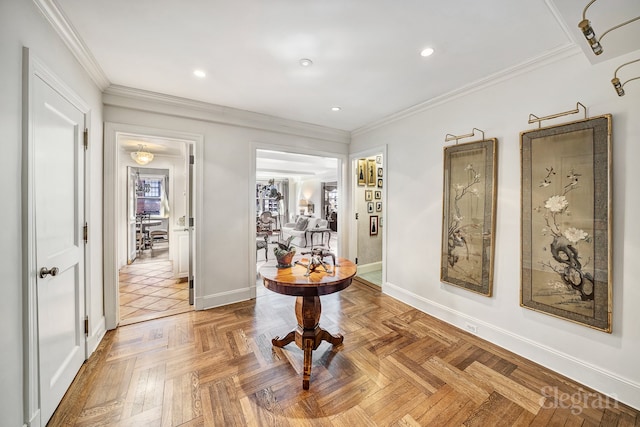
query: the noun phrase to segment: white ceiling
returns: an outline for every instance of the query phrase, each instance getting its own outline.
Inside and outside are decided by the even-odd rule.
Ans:
[[[110,84],[146,90],[348,131],[354,131],[403,110],[489,78],[505,71],[580,45],[593,62],[638,49],[640,45],[640,20],[605,37],[603,58],[594,58],[577,28],[586,0],[469,0],[447,1],[423,0],[135,0],[34,0],[60,9]],[[601,0],[589,8],[587,15],[597,33],[615,24],[640,14],[640,0]],[[418,53],[428,45],[436,50],[431,57],[423,58]],[[298,62],[302,58],[312,58],[314,65],[304,69]],[[195,68],[203,69],[208,76],[201,80],[192,74]],[[332,106],[341,106],[341,112],[330,111]]]

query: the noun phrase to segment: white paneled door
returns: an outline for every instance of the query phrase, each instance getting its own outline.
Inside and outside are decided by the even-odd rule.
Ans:
[[[33,81],[32,130],[34,154],[34,202],[37,269],[36,273],[39,357],[39,381],[42,426],[47,423],[86,358],[84,322],[85,311],[84,256],[84,239],[83,235],[84,215],[84,143],[85,115],[43,80],[37,77]]]

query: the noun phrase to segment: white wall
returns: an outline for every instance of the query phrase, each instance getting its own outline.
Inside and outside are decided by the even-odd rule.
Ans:
[[[201,279],[196,278],[196,308],[207,308],[249,299],[255,289],[255,279],[250,273],[250,259],[255,260],[255,249],[250,248],[251,237],[255,238],[255,229],[250,229],[255,203],[255,183],[252,168],[255,146],[277,146],[280,152],[292,147],[295,151],[306,149],[316,151],[320,145],[325,152],[345,156],[349,146],[343,142],[258,129],[254,126],[248,127],[219,124],[201,111],[182,106],[173,108],[162,102],[157,103],[111,95],[105,97],[105,121],[109,122],[185,132],[204,136],[203,162],[194,166],[203,170],[203,218],[196,218],[197,233],[202,242],[202,249],[200,253]]]
[[[638,316],[640,264],[640,228],[636,213],[640,210],[640,192],[634,184],[640,152],[640,80],[625,86],[627,95],[621,98],[616,95],[610,81],[617,66],[640,56],[636,54],[594,66],[577,49],[572,54],[471,92],[455,96],[380,127],[365,129],[353,135],[351,152],[388,143],[388,154],[385,160],[387,193],[387,281],[382,290],[464,329],[466,322],[478,325],[478,335],[562,373],[607,394],[615,394],[622,401],[640,409],[640,370],[637,363],[640,350],[640,320]],[[575,108],[577,100],[588,107],[589,116],[613,113],[613,333],[609,334],[519,307],[520,259],[520,180],[519,133],[536,127],[527,123],[530,112],[540,117]],[[488,298],[439,282],[442,211],[442,158],[445,134],[468,134],[474,126],[484,130],[486,137],[498,138],[498,177],[494,283],[494,297]],[[545,124],[582,118],[576,115]]]
[[[31,1],[17,0],[1,0],[0,5],[0,108],[0,133],[3,153],[0,157],[0,192],[4,207],[0,212],[0,220],[3,225],[3,235],[0,241],[0,261],[3,274],[2,297],[0,301],[2,328],[0,339],[0,425],[5,426],[20,426],[26,421],[23,412],[23,366],[22,273],[22,239],[21,235],[22,219],[21,199],[22,125],[22,47],[26,47],[81,97],[91,109],[89,162],[90,176],[88,186],[89,259],[87,270],[89,276],[87,293],[89,300],[87,310],[93,335],[98,329],[102,318],[102,226],[101,222],[102,202],[102,111],[101,94]]]

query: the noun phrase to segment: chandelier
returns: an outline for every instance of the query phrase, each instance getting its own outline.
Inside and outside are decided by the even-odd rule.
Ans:
[[[152,153],[144,150],[144,145],[140,144],[139,143],[139,147],[138,151],[134,152],[131,153],[131,157],[137,164],[141,165],[145,165],[149,163],[153,160],[154,156]]]

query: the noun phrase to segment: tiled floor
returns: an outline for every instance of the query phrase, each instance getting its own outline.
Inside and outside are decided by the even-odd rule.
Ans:
[[[188,300],[189,293],[187,281],[180,282],[172,278],[172,263],[166,255],[155,258],[149,257],[140,257],[133,263],[122,268],[119,273],[120,326],[186,312],[192,310]]]

